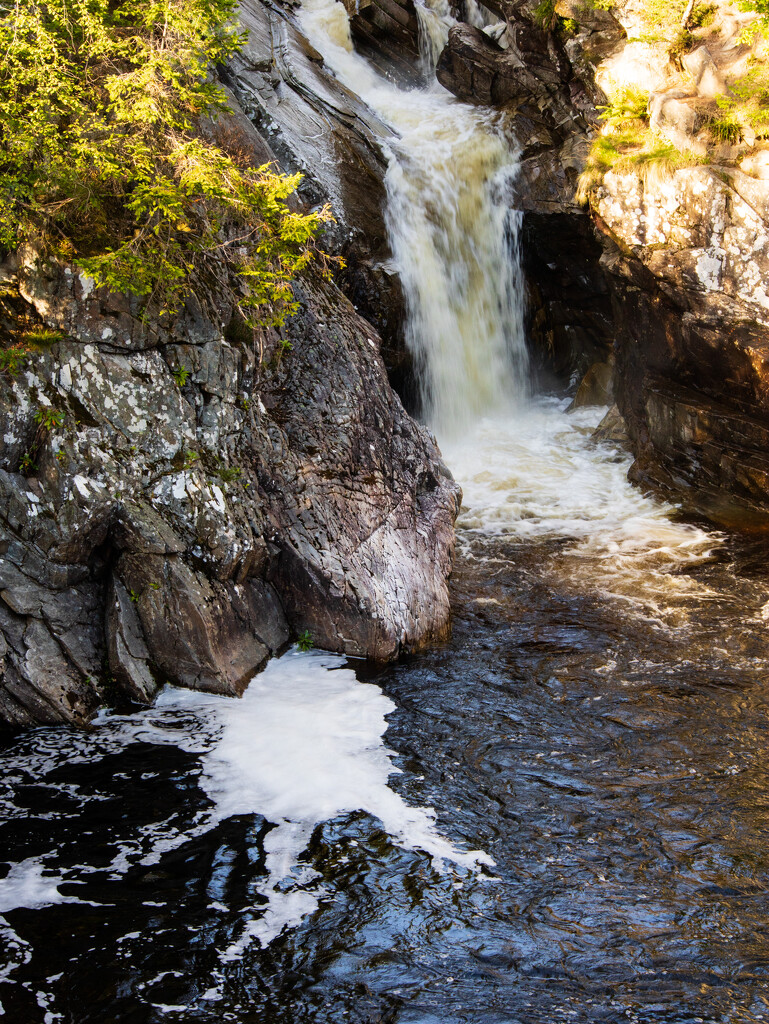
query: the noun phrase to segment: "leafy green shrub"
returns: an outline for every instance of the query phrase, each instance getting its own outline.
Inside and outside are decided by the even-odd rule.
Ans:
[[[305,652],[311,650],[314,646],[314,642],[312,634],[309,630],[305,630],[297,637],[297,645],[300,651]]]
[[[556,20],[556,32],[561,38],[566,39],[575,36],[579,30],[579,24],[573,19],[569,18],[565,18],[558,16]]]
[[[192,279],[223,258],[245,283],[244,316],[250,326],[280,324],[295,308],[290,282],[314,257],[312,240],[329,211],[304,214],[289,210],[285,201],[296,188],[300,178],[240,164],[221,148],[206,141],[199,132],[199,118],[226,110],[224,95],[209,70],[237,50],[244,38],[233,21],[235,0],[0,0],[0,245],[11,250],[26,241],[74,263],[100,285],[140,296],[163,310],[175,307],[189,289]]]
[[[65,416],[64,411],[56,410],[51,407],[40,407],[34,415],[35,422],[39,424],[44,430],[51,431],[60,427],[64,424]]]
[[[20,342],[5,349],[0,350],[0,372],[10,377],[16,377],[19,373],[30,353],[28,348]]]
[[[190,375],[190,371],[186,368],[182,366],[178,366],[173,372],[173,376],[176,383],[180,388],[184,387]]]

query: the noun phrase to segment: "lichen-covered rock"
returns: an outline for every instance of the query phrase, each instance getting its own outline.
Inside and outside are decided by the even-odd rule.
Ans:
[[[769,408],[769,296],[766,285],[769,266],[769,188],[734,169],[695,167],[644,181],[636,175],[608,174],[596,195],[595,212],[605,238],[606,250],[602,260],[612,292],[616,327],[616,395],[636,456],[633,477],[687,498],[714,519],[731,522],[741,519],[740,508],[765,517],[769,508],[769,459],[767,455]]]
[[[144,318],[135,301],[95,289],[92,280],[24,251],[3,266],[4,293],[16,311],[61,333],[61,340],[32,354],[18,376],[0,373],[0,720],[18,726],[41,722],[83,722],[117,690],[134,701],[148,701],[163,681],[237,695],[269,656],[306,629],[318,646],[384,660],[444,635],[450,618],[446,581],[451,568],[459,490],[444,467],[432,436],[409,417],[388,382],[377,333],[332,282],[310,274],[296,286],[301,311],[280,332],[246,333],[235,311],[234,283],[214,276],[194,290],[178,315]]]

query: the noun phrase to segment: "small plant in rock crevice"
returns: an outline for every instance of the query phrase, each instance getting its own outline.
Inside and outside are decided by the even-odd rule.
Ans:
[[[14,378],[19,374],[30,354],[29,348],[21,343],[16,343],[8,348],[0,350],[0,372],[9,377]]]
[[[63,341],[65,336],[62,331],[48,328],[34,328],[24,332],[21,341],[25,345],[37,348],[47,348],[58,342]]]
[[[304,630],[298,635],[297,644],[298,649],[302,652],[307,652],[314,648],[314,641],[312,633],[308,630]]]
[[[55,409],[51,407],[41,407],[36,412],[34,418],[36,423],[43,429],[47,431],[52,431],[59,428],[64,424],[65,418],[64,412]]]
[[[38,467],[30,452],[25,452],[20,459],[19,468],[20,472],[24,475],[29,475],[37,471]]]

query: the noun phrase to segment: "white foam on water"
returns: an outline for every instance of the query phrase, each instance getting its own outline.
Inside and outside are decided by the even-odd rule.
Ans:
[[[302,0],[300,24],[333,72],[393,129],[394,137],[381,141],[388,158],[386,218],[394,262],[402,282],[407,306],[406,340],[415,356],[425,415],[440,440],[446,461],[465,492],[465,510],[458,524],[464,535],[502,537],[515,541],[572,539],[555,570],[581,587],[623,600],[645,616],[658,619],[690,596],[706,600],[714,595],[679,570],[706,560],[721,537],[673,520],[671,507],[635,489],[627,480],[628,456],[588,440],[604,410],[588,409],[566,415],[566,402],[529,396],[524,321],[524,292],[518,249],[519,216],[510,210],[518,163],[515,143],[501,116],[459,102],[436,83],[409,90],[387,80],[353,50],[346,10],[337,0]],[[453,19],[442,0],[419,0],[417,7],[425,57],[441,44]],[[483,22],[480,10],[470,1],[476,21]]]
[[[19,908],[33,909],[55,904],[84,902],[74,896],[62,895],[57,886],[68,880],[60,875],[50,873],[42,858],[29,858],[23,861],[12,864],[6,877],[0,880],[0,915]]]
[[[97,868],[85,864],[67,869],[65,877],[51,872],[44,863],[56,853],[13,864],[7,877],[0,881],[0,912],[83,900],[59,892],[61,883],[84,880],[97,869],[118,877],[137,864],[148,865],[232,815],[260,814],[276,827],[267,833],[264,844],[268,876],[255,886],[250,916],[239,938],[220,954],[223,960],[237,959],[253,939],[265,946],[287,928],[295,926],[317,908],[321,888],[316,871],[297,864],[317,824],[353,811],[364,811],[378,819],[394,843],[404,849],[424,851],[441,871],[445,862],[472,871],[494,864],[484,852],[459,850],[438,832],[433,809],[409,806],[387,783],[398,770],[382,740],[393,704],[376,685],[359,682],[341,657],[315,652],[293,652],[273,661],[254,679],[241,700],[169,688],[160,695],[155,706],[134,715],[99,714],[89,735],[91,757],[82,744],[83,734],[73,730],[39,730],[40,750],[35,751],[35,733],[24,739],[18,755],[3,758],[10,771],[28,771],[27,759],[42,771],[41,780],[64,761],[96,762],[137,742],[171,744],[201,757],[201,786],[214,804],[191,822],[171,820],[141,826],[131,838],[116,839],[117,852],[110,866]]]
[[[594,443],[590,436],[606,410],[594,406],[566,414],[567,400],[532,398],[478,422],[462,441],[444,445],[444,456],[463,489],[463,509],[457,524],[467,555],[473,538],[503,538],[515,543],[551,539],[568,541],[551,560],[559,573],[576,584],[636,604],[657,617],[684,598],[710,599],[709,589],[678,570],[706,561],[723,540],[720,535],[671,518],[676,509],[630,484],[626,476],[632,459],[626,453],[607,443]]]
[[[269,901],[258,917],[247,925],[241,937],[221,954],[224,960],[237,959],[253,938],[265,946],[286,928],[295,926],[318,907],[319,888],[314,870],[296,867],[316,825],[353,811],[365,811],[378,819],[394,843],[403,849],[425,851],[440,871],[444,861],[472,871],[494,863],[481,851],[460,851],[438,832],[433,809],[410,806],[388,786],[389,777],[398,771],[381,739],[395,705],[373,684],[359,682],[341,657],[318,652],[293,652],[273,661],[257,676],[239,701],[180,690],[164,690],[158,708],[214,708],[221,731],[215,744],[204,756],[201,785],[214,804],[214,820],[256,812],[277,826],[267,836],[264,844],[268,876],[257,887],[257,894]]]

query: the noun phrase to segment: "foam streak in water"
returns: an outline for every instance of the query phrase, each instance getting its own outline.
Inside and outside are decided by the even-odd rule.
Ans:
[[[296,925],[317,907],[316,873],[295,868],[317,824],[360,809],[380,820],[386,832],[401,848],[425,851],[437,867],[445,860],[472,870],[494,863],[483,852],[460,852],[438,833],[432,809],[410,807],[388,785],[389,776],[398,771],[381,741],[387,726],[386,715],[396,708],[377,686],[360,683],[339,657],[313,653],[304,655],[290,654],[272,662],[251,684],[240,702],[170,689],[161,698],[161,706],[188,707],[204,705],[214,708],[223,730],[214,748],[204,756],[202,786],[215,804],[215,817],[219,820],[233,815],[259,813],[277,826],[265,840],[268,875],[257,891],[270,902],[262,915],[247,926],[242,938],[222,954],[225,961],[239,957],[251,937],[266,945],[286,927]]]

